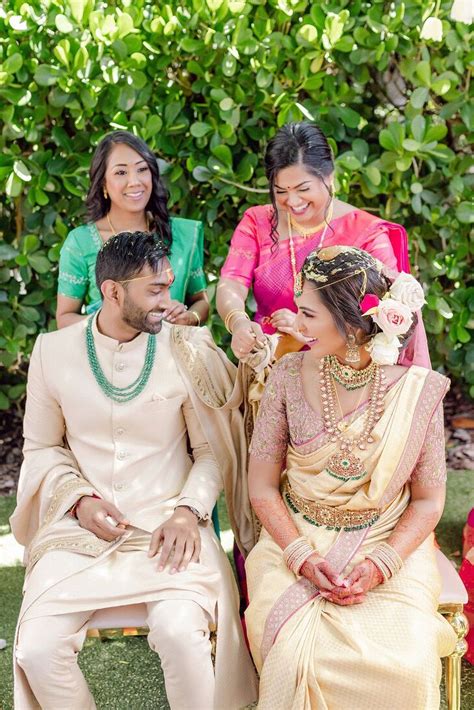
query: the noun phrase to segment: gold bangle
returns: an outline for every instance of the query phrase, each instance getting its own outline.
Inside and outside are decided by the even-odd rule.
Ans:
[[[189,312],[193,314],[196,318],[196,327],[199,327],[201,324],[201,319],[199,314],[197,311],[190,309]]]
[[[232,309],[226,316],[224,320],[224,325],[227,331],[232,334],[232,330],[230,326],[230,322],[233,317],[238,314],[244,317],[248,320],[250,321],[250,317],[248,315],[244,310],[238,309]]]

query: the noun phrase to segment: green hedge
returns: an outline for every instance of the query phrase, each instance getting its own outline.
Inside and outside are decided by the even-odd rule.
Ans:
[[[165,3],[124,0],[109,4],[90,0],[10,0],[8,13],[0,8],[0,113],[3,125],[0,146],[0,189],[7,195],[0,212],[0,361],[4,365],[0,383],[0,409],[22,397],[27,359],[38,331],[54,328],[57,261],[66,232],[81,222],[90,154],[104,133],[123,127],[138,132],[165,161],[171,208],[185,216],[204,219],[206,230],[206,265],[212,298],[233,228],[246,206],[268,201],[262,163],[264,146],[277,127],[291,120],[314,119],[331,139],[336,155],[338,196],[406,226],[410,235],[412,264],[429,291],[425,317],[435,364],[464,379],[474,395],[474,352],[473,331],[474,287],[467,282],[473,254],[469,243],[471,175],[468,148],[474,121],[474,109],[469,100],[469,26],[450,20],[451,2],[355,0],[188,0]],[[420,40],[420,29],[428,16],[437,14],[442,21],[443,41]],[[211,323],[216,337],[223,343],[223,327],[214,312]]]

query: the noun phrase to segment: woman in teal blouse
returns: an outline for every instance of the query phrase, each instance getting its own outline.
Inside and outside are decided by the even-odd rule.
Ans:
[[[99,144],[92,160],[90,171],[90,188],[87,196],[88,222],[71,231],[66,238],[60,254],[58,289],[57,322],[59,328],[69,325],[84,317],[83,312],[92,313],[101,306],[101,295],[95,283],[95,264],[98,251],[106,240],[120,231],[153,231],[172,244],[170,260],[176,278],[171,288],[172,305],[166,319],[174,324],[199,325],[207,319],[209,310],[203,266],[203,227],[202,222],[169,216],[167,208],[167,192],[161,182],[156,158],[144,141],[125,131],[115,131],[104,138]]]

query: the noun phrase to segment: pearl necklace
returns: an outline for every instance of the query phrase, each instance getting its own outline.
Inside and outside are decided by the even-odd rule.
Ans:
[[[324,428],[329,435],[331,442],[339,442],[340,451],[332,455],[326,464],[325,471],[331,476],[340,480],[359,479],[365,476],[367,472],[361,459],[351,451],[356,447],[364,451],[368,444],[374,443],[372,430],[384,411],[384,397],[386,389],[386,379],[383,371],[378,364],[371,373],[371,388],[368,407],[364,417],[364,425],[360,434],[352,438],[343,435],[347,428],[343,419],[337,422],[337,393],[331,371],[330,357],[326,357],[321,360],[319,368],[320,376],[320,387]]]

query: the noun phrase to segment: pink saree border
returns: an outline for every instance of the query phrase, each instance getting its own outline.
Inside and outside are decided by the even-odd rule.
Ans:
[[[399,463],[380,501],[380,506],[385,507],[394,497],[410,476],[420,455],[429,424],[435,411],[449,388],[449,383],[446,378],[435,372],[429,371],[415,409],[412,427]],[[317,597],[320,591],[306,578],[302,577],[281,594],[275,603],[266,619],[261,646],[262,659],[264,662],[282,628],[291,617],[305,605]],[[341,532],[326,556],[326,558],[340,574],[357,552],[369,531],[369,527],[359,531]]]

